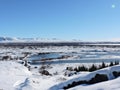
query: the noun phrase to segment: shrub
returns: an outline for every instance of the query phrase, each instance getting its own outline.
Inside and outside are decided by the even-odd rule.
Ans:
[[[114,65],[113,62],[112,63],[111,61],[109,66],[113,66]]]
[[[119,65],[119,61],[115,61],[115,64],[113,65]]]
[[[48,75],[46,76],[50,75],[51,77],[51,74],[46,70],[42,70],[38,72],[41,73],[43,75]]]
[[[119,77],[120,76],[120,72],[114,71],[113,74],[115,78]]]
[[[119,61],[115,61],[114,63],[112,62],[111,61],[109,65],[106,65],[103,61],[102,64],[97,67],[96,65],[92,64],[92,66],[88,68],[84,66],[84,65],[73,68],[74,67],[66,67],[66,70],[70,71],[74,71],[78,72],[83,71],[90,71],[90,72],[104,68],[111,66],[118,65],[119,63]]]
[[[97,66],[96,66],[93,64],[89,69],[90,72],[97,70],[98,70]]]
[[[66,67],[66,70],[73,71],[73,68],[71,67]]]
[[[88,68],[83,65],[80,67],[79,65],[78,70],[79,71],[88,71]]]
[[[102,62],[102,68],[105,68],[106,66],[104,62]]]

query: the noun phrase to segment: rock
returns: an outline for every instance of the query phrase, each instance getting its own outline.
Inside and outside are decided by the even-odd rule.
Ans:
[[[89,81],[87,82],[90,84],[92,84],[100,82],[107,81],[108,79],[107,75],[101,74],[96,74],[94,78],[93,78]]]
[[[113,74],[115,78],[119,77],[120,76],[120,72],[114,71]]]
[[[63,89],[68,89],[82,84],[94,84],[100,82],[107,81],[108,79],[107,75],[101,74],[96,74],[95,77],[94,77],[89,81],[84,80],[76,82],[75,81],[71,84],[67,84],[69,85],[63,87]]]

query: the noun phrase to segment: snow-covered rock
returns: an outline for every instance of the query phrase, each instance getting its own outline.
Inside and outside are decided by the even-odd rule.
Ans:
[[[120,72],[120,65],[116,66],[110,67],[96,71],[93,72],[82,76],[81,75],[77,77],[70,80],[68,80],[62,83],[55,85],[48,90],[55,90],[64,89],[62,88],[67,87],[73,84],[73,82],[77,82],[84,81],[89,83],[89,81],[93,79],[97,74],[102,75],[106,75],[108,77],[108,82],[112,83],[111,82],[111,80],[115,79],[115,75],[114,77],[113,72]],[[95,89],[93,88],[89,89],[89,90],[105,90],[109,90],[110,89],[99,89],[94,86],[93,87],[97,88]],[[81,89],[84,90],[88,90],[86,89],[79,88],[79,86],[77,85],[75,86],[78,86],[77,89],[73,89],[73,90],[77,90]],[[85,88],[85,86],[89,87],[88,86],[90,85],[88,84],[89,85],[82,86],[80,84],[80,87],[83,87]],[[116,89],[112,89],[110,90],[115,90]],[[107,79],[105,80],[106,82],[107,80]],[[118,81],[117,78],[116,80]],[[93,85],[95,85],[94,83]],[[103,85],[102,83],[101,85]],[[119,88],[120,90],[120,87]]]

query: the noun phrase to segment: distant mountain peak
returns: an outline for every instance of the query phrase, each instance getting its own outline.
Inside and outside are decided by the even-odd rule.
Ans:
[[[49,39],[47,38],[18,38],[4,37],[0,37],[0,42],[54,42],[63,41],[65,40],[60,40],[56,38]]]

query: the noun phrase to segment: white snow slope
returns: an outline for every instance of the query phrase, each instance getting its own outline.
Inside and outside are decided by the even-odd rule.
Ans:
[[[101,70],[96,71],[91,73],[87,73],[81,74],[81,73],[66,80],[67,81],[57,82],[56,80],[63,76],[60,75],[48,77],[37,75],[31,74],[27,69],[27,68],[20,64],[12,61],[0,61],[0,90],[58,90],[63,89],[61,88],[69,84],[70,84],[74,81],[85,80],[89,80],[97,74],[106,74],[108,76],[109,80],[110,81],[107,81],[91,85],[80,85],[69,89],[72,90],[120,90],[120,77],[119,77],[115,79],[114,80],[114,76],[112,74],[113,71],[117,71],[120,72],[120,65],[106,68]]]
[[[116,66],[110,67],[104,69],[93,72],[85,75],[80,76],[82,75],[75,77],[77,78],[74,78],[70,80],[68,80],[62,83],[55,85],[48,90],[57,90],[61,89],[69,84],[71,84],[75,81],[76,82],[84,80],[88,81],[92,78],[97,74],[103,74],[107,75],[107,76],[109,80],[104,82],[99,83],[91,85],[80,85],[69,90],[120,90],[120,78],[115,79],[115,78],[112,73],[114,71],[120,72],[120,65]]]
[[[24,85],[22,85],[23,84],[21,83],[26,81],[27,83],[27,80],[31,74],[27,69],[26,67],[22,66],[22,65],[15,62],[7,61],[0,61],[0,90],[21,90],[22,87],[24,87]],[[21,85],[21,88],[20,86]]]

